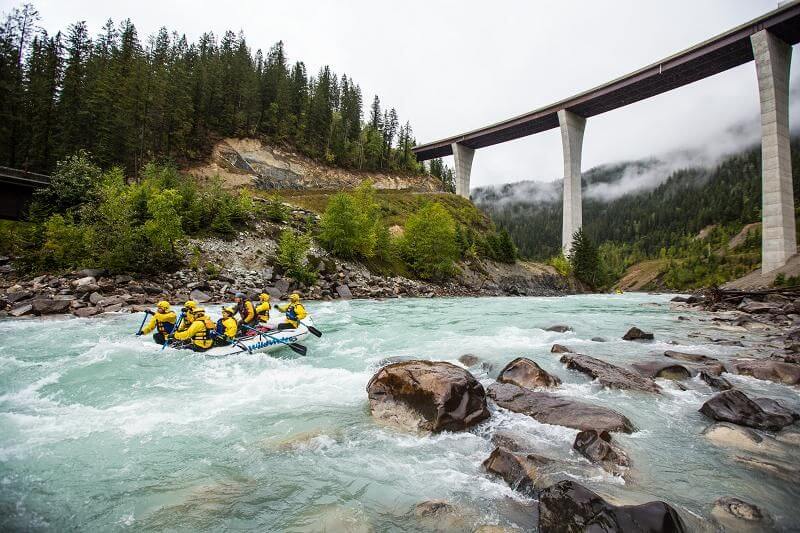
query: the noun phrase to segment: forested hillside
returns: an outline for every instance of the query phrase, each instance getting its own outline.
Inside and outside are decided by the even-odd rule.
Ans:
[[[129,175],[135,174],[152,159],[190,159],[204,156],[214,138],[242,136],[268,138],[271,142],[288,144],[307,155],[333,165],[366,170],[417,172],[421,169],[410,149],[415,144],[410,123],[402,123],[394,108],[382,108],[377,94],[372,100],[367,118],[363,118],[361,89],[356,81],[325,66],[312,76],[300,60],[290,61],[283,43],[279,41],[266,51],[253,51],[243,35],[229,31],[220,37],[208,32],[192,43],[181,33],[162,28],[157,34],[142,39],[132,21],[109,22],[93,37],[85,22],[77,22],[52,36],[37,28],[38,13],[28,4],[8,14],[0,25],[0,165],[51,173],[56,163],[84,148],[91,153],[95,162],[104,168],[120,164]]]
[[[672,172],[664,182],[650,190],[630,193],[609,201],[587,196],[585,191],[595,183],[616,183],[632,166],[642,171],[657,163],[653,160],[633,162],[597,167],[583,174],[583,225],[588,236],[601,247],[613,276],[619,276],[623,268],[637,261],[650,258],[690,258],[697,254],[691,241],[703,228],[716,224],[721,233],[713,236],[720,244],[726,236],[732,236],[746,224],[761,221],[761,147],[754,147],[726,158],[713,168],[686,168]],[[543,183],[522,182],[514,184],[473,190],[473,198],[501,228],[509,230],[522,256],[535,259],[547,259],[560,253],[562,212],[560,183]],[[800,140],[796,136],[792,141],[792,163],[794,178],[795,199],[800,195]],[[717,249],[710,244],[701,243],[700,249]]]

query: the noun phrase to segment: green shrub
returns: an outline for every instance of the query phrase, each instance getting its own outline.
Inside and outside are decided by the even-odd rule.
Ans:
[[[438,203],[428,203],[417,212],[409,217],[406,224],[405,231],[401,244],[402,254],[408,265],[418,276],[424,279],[444,279],[452,275],[455,269],[455,262],[460,254],[456,241],[456,233],[455,222],[447,210]]]
[[[302,284],[308,285],[313,284],[316,280],[316,273],[311,270],[308,264],[308,253],[311,243],[311,237],[307,235],[299,235],[290,229],[286,229],[281,233],[278,243],[276,263],[282,268],[284,274],[292,278]]]
[[[572,267],[569,259],[564,256],[563,253],[561,253],[550,258],[546,263],[552,266],[563,276],[570,276],[572,273]]]
[[[92,191],[101,178],[101,169],[93,163],[88,152],[81,150],[75,154],[58,163],[55,171],[51,176],[49,185],[34,192],[30,213],[32,220],[45,220],[50,214],[71,212],[91,199]]]
[[[318,238],[323,247],[339,257],[348,258],[371,258],[377,255],[387,255],[391,250],[381,250],[380,246],[389,244],[384,233],[386,229],[381,220],[380,210],[371,181],[366,180],[352,193],[339,193],[331,197],[320,221],[320,232]]]

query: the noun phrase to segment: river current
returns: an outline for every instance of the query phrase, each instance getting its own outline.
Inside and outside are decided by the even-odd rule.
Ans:
[[[627,294],[549,298],[411,299],[376,301],[309,302],[307,306],[324,337],[305,339],[309,354],[302,358],[288,350],[211,359],[188,351],[163,350],[148,339],[134,337],[143,314],[111,314],[98,317],[0,320],[0,530],[64,531],[185,530],[334,531],[471,531],[483,524],[533,528],[535,501],[512,491],[503,480],[486,475],[481,465],[493,448],[489,438],[498,430],[511,430],[536,444],[536,452],[580,463],[582,458],[570,449],[577,431],[538,423],[528,417],[492,407],[492,418],[467,432],[420,436],[377,424],[369,414],[365,385],[385,358],[415,357],[456,362],[460,354],[473,353],[489,364],[475,375],[487,387],[502,367],[516,356],[527,356],[564,381],[557,392],[616,409],[630,418],[640,431],[614,437],[630,456],[634,468],[627,483],[587,463],[571,477],[616,501],[637,502],[659,499],[671,503],[685,516],[707,518],[715,498],[735,495],[769,511],[780,530],[797,528],[800,485],[747,468],[699,435],[710,422],[696,410],[716,392],[696,378],[685,382],[686,390],[661,379],[662,395],[603,389],[584,375],[566,370],[549,348],[556,342],[622,366],[672,348],[726,359],[762,341],[748,333],[742,348],[711,342],[709,337],[735,339],[743,334],[721,329],[702,315],[670,310],[667,295]],[[728,374],[729,381],[746,392],[779,399],[789,408],[800,409],[798,389]],[[448,501],[460,510],[447,521],[429,521],[414,514],[415,504],[431,499]],[[633,325],[656,334],[656,342],[636,343],[619,339]],[[553,324],[569,324],[575,331],[563,333],[544,331]]]

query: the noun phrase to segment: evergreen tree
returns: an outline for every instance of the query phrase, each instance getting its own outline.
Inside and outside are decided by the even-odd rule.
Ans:
[[[569,256],[569,260],[574,274],[578,279],[593,289],[600,287],[603,283],[603,271],[597,247],[581,228],[573,236],[572,248]]]

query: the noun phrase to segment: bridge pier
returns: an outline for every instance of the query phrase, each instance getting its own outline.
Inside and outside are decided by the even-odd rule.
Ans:
[[[455,176],[455,189],[456,194],[466,198],[470,198],[470,180],[471,168],[475,150],[459,143],[452,143],[452,149],[454,158]]]
[[[751,35],[759,88],[761,115],[762,143],[762,273],[767,273],[783,266],[797,251],[789,133],[789,76],[792,47],[765,29]]]
[[[581,170],[581,158],[583,137],[586,119],[565,109],[557,111],[561,134],[564,166],[563,193],[562,244],[562,249],[565,256],[569,255],[572,247],[573,235],[582,225]]]

